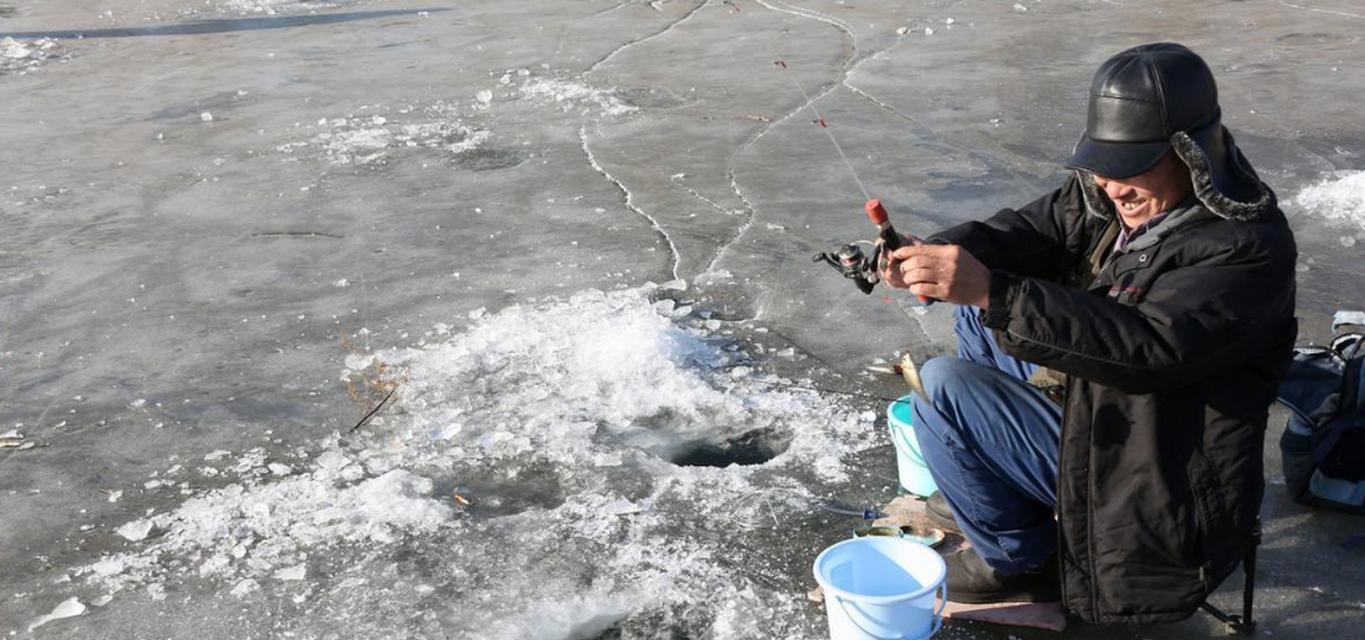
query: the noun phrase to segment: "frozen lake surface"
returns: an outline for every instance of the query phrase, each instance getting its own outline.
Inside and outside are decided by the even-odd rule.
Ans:
[[[1225,121],[1290,214],[1300,245],[1300,313],[1304,338],[1323,338],[1331,311],[1365,306],[1365,126],[1359,120],[1365,11],[1349,0],[1159,2],[1080,0],[886,1],[692,0],[621,1],[0,0],[0,315],[0,428],[35,446],[0,451],[0,634],[60,638],[822,638],[824,614],[805,600],[814,554],[859,524],[826,508],[877,505],[894,496],[895,463],[881,414],[901,387],[866,370],[909,348],[921,359],[950,349],[950,312],[883,289],[865,297],[810,255],[870,235],[858,186],[814,120],[813,101],[871,194],[884,200],[901,230],[922,234],[1031,200],[1061,181],[1060,166],[1082,128],[1088,80],[1098,62],[1128,45],[1169,38],[1203,53],[1219,78]],[[1365,562],[1341,543],[1365,529],[1360,520],[1299,509],[1270,487],[1258,594],[1263,630],[1282,638],[1348,637],[1365,617]],[[1222,633],[1204,616],[1150,629],[1072,627],[1078,637],[1199,637]],[[943,637],[1011,638],[1011,630],[954,623]],[[1267,475],[1278,474],[1278,419],[1268,436]],[[1240,580],[1234,575],[1217,599],[1231,608]]]

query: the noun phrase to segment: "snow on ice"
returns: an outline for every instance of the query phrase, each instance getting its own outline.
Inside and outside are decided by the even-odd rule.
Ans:
[[[1304,189],[1291,199],[1288,205],[1298,207],[1330,220],[1351,226],[1360,231],[1365,231],[1365,170],[1356,172],[1338,172],[1319,182]],[[1343,239],[1344,246],[1353,246],[1355,242],[1353,237],[1349,244]]]
[[[487,314],[441,343],[376,353],[399,384],[398,402],[349,441],[334,433],[288,465],[249,451],[226,463],[227,486],[197,493],[173,509],[124,526],[154,525],[162,535],[78,569],[74,575],[112,593],[131,588],[153,589],[164,595],[189,578],[216,580],[235,598],[256,597],[296,584],[332,586],[312,603],[363,587],[370,599],[397,598],[380,558],[394,546],[430,554],[434,585],[487,592],[480,598],[507,603],[442,621],[443,629],[479,629],[483,637],[524,637],[529,628],[589,626],[644,610],[678,607],[709,611],[711,601],[795,601],[758,592],[767,588],[734,572],[732,556],[745,550],[702,539],[811,512],[818,490],[848,480],[844,459],[875,444],[871,417],[761,372],[736,338],[721,335],[731,324],[675,315],[672,301],[655,299],[682,291],[651,286],[607,293],[590,290],[567,299],[523,304]],[[766,463],[722,468],[669,462],[686,443],[721,439],[741,433],[767,433],[786,447]],[[348,363],[355,373],[374,370],[368,360]],[[742,377],[730,374],[739,363],[754,370]],[[323,552],[342,545],[354,550],[343,555]],[[348,558],[343,567],[326,563],[337,556]]]
[[[637,112],[638,108],[625,102],[614,90],[599,89],[579,82],[537,77],[526,81],[521,87],[520,92],[524,97],[553,100],[561,110],[566,112],[577,110],[584,114],[595,110],[606,116],[620,116]]]
[[[0,38],[0,75],[11,74],[24,75],[34,70],[47,61],[66,57],[65,49],[54,40],[49,38],[30,40],[17,40],[11,37]]]
[[[295,154],[308,149],[318,150],[334,165],[380,166],[387,163],[395,149],[418,148],[442,150],[453,156],[478,149],[488,140],[490,133],[486,130],[472,128],[464,123],[457,109],[448,103],[438,101],[427,105],[410,105],[395,109],[381,106],[363,108],[360,112],[339,118],[324,118],[308,128],[317,132],[309,140],[283,144],[276,149],[282,153]]]

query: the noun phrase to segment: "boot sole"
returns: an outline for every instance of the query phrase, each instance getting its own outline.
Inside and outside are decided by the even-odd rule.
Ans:
[[[1031,604],[1060,602],[1060,594],[1042,594],[1021,590],[1014,590],[1002,592],[962,594],[949,591],[947,597],[948,601],[963,604],[987,604],[1008,603]]]

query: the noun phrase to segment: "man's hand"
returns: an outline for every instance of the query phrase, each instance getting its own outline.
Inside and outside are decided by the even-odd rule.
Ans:
[[[986,309],[989,305],[990,271],[967,251],[956,245],[917,244],[913,246],[905,246],[891,253],[881,273],[882,279],[893,288],[908,289],[916,295]]]

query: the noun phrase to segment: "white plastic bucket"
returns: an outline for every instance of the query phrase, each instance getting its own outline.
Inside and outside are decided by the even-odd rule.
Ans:
[[[913,413],[911,405],[912,395],[907,395],[888,405],[887,412],[887,423],[896,451],[899,483],[904,490],[921,497],[927,497],[937,491],[937,485],[929,471],[920,449],[913,424]]]
[[[941,628],[943,608],[946,604],[946,566],[942,558],[926,545],[902,538],[873,536],[846,540],[828,547],[816,558],[813,568],[816,579],[823,591],[831,640],[920,640],[932,637]]]

